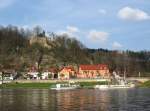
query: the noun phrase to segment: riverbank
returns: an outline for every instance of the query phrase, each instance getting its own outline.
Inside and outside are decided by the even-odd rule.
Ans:
[[[48,89],[52,87],[53,85],[58,84],[56,83],[6,83],[8,84],[4,84],[0,85],[0,89],[16,89],[20,88],[29,89]],[[107,84],[107,82],[77,82],[77,85],[78,83],[81,87],[82,88],[92,88],[96,85],[100,85]],[[63,84],[68,82],[58,82],[58,83],[62,83]]]
[[[150,88],[150,80],[148,81],[147,81],[143,83],[140,85],[138,86],[141,87],[146,88]]]

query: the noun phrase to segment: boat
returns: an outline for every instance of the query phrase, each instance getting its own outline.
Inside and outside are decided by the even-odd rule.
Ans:
[[[114,84],[100,85],[95,85],[95,88],[102,89],[117,89],[130,88],[134,88],[135,86],[136,85],[132,83],[128,83],[125,78],[125,75],[124,78],[120,77],[117,73],[113,73],[114,77],[114,80],[117,82]]]
[[[50,89],[55,90],[67,90],[80,88],[80,85],[73,83],[67,83],[63,84],[57,84],[51,87],[50,88]]]
[[[136,86],[133,84],[127,84],[123,85],[96,85],[95,88],[100,89],[121,89],[134,88]]]

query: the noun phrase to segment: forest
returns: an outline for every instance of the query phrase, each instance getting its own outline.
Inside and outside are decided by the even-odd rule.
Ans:
[[[118,50],[111,50],[99,48],[100,49],[90,49],[75,38],[72,38],[65,34],[63,35],[58,35],[54,32],[47,34],[46,33],[40,26],[37,26],[32,29],[26,29],[10,25],[8,26],[0,26],[0,70],[9,69],[13,69],[19,72],[23,72],[27,71],[30,67],[35,66],[37,67],[39,71],[41,71],[47,69],[51,67],[58,67],[58,68],[63,66],[72,65],[77,67],[81,64],[107,64],[110,70],[110,72],[115,71],[122,73],[126,72],[127,76],[138,76],[139,72],[140,72],[142,76],[149,76],[150,74],[150,51],[145,50],[141,51],[137,51],[125,50],[122,51]]]

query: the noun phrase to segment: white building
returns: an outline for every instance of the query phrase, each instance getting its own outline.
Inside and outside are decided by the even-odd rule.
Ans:
[[[49,78],[49,74],[51,74],[47,71],[43,72],[41,76],[43,80],[44,79],[48,79]]]
[[[30,71],[31,72],[28,72],[29,77],[30,75],[30,79],[40,79],[39,75],[38,77],[39,73],[39,72],[34,71]]]
[[[30,79],[40,79],[39,74],[39,73],[36,67],[31,67],[31,68],[27,74],[29,75]]]
[[[2,72],[4,73],[0,72],[0,84],[2,84],[2,81],[5,83],[11,82],[14,78],[14,76],[15,72],[11,71],[6,71]]]

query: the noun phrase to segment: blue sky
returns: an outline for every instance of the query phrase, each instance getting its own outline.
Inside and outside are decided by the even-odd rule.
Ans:
[[[42,26],[46,31],[51,32],[55,32],[58,34],[67,34],[71,37],[75,37],[88,47],[91,48],[104,48],[122,50],[126,50],[126,49],[138,51],[139,50],[150,50],[150,0],[0,0],[0,24],[6,26],[10,24],[22,27],[32,28],[38,25]]]

